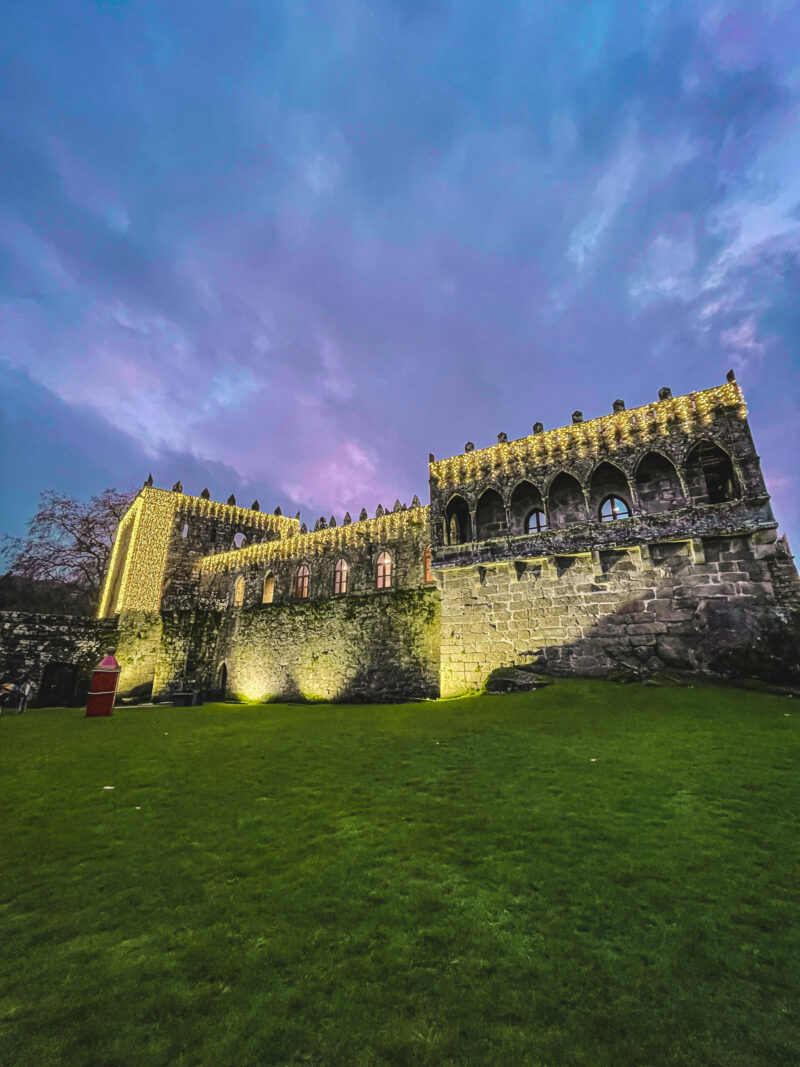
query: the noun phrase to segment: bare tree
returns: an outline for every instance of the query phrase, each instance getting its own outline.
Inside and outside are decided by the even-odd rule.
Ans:
[[[63,589],[65,605],[89,612],[97,608],[117,526],[134,498],[134,492],[122,493],[108,488],[85,503],[50,490],[41,493],[38,512],[28,521],[28,533],[22,537],[5,537],[1,553],[9,560],[8,574],[35,583],[59,584]]]

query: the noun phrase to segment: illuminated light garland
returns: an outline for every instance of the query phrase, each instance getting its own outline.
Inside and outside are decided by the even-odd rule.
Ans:
[[[160,609],[162,588],[170,541],[177,515],[180,521],[193,517],[222,519],[236,525],[277,534],[280,539],[297,535],[300,524],[298,519],[249,509],[152,487],[143,487],[118,527],[98,615],[102,617],[124,611],[156,611]],[[126,531],[132,521],[133,528],[126,546],[122,575],[115,604],[109,602],[118,565],[120,548]]]
[[[162,586],[171,532],[179,498],[177,494],[147,487],[141,491],[134,504],[136,515],[133,531],[129,542],[119,594],[115,605],[110,606],[112,612],[131,611],[157,611],[160,607]]]
[[[141,509],[141,502],[138,496],[134,502],[120,521],[115,537],[109,565],[104,584],[97,617],[102,618],[111,613],[109,609],[109,599],[111,594],[113,581],[116,574],[120,546],[124,539],[125,532],[129,526],[134,525]],[[133,538],[132,534],[127,543],[126,550],[129,559],[130,550]],[[116,599],[119,603],[119,592]],[[120,591],[123,585],[120,581]]]
[[[671,422],[678,421],[687,435],[697,424],[710,425],[715,408],[734,408],[742,419],[748,412],[739,384],[734,381],[706,390],[660,401],[579,423],[557,428],[430,463],[430,475],[440,487],[454,486],[466,481],[479,481],[486,467],[494,473],[500,470],[507,474],[512,464],[522,470],[544,461],[551,463],[564,458],[571,452],[586,455],[611,452],[631,445],[634,440],[669,434]]]
[[[298,533],[300,525],[299,519],[222,503],[200,497],[194,497],[181,494],[167,494],[175,497],[178,502],[177,509],[183,515],[195,515],[225,519],[235,524],[278,533],[282,537],[291,537]],[[148,490],[152,492],[166,493],[166,490]]]
[[[327,528],[279,540],[247,546],[226,552],[204,557],[201,562],[201,573],[225,573],[250,565],[272,561],[302,560],[314,556],[318,556],[331,549],[342,549],[362,545],[368,542],[392,542],[416,527],[427,527],[429,508],[425,506],[397,512],[390,512],[378,517],[340,526]]]

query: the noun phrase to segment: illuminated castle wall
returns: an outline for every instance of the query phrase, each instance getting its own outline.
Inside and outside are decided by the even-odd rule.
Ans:
[[[482,687],[493,668],[525,664],[557,672],[602,675],[620,666],[709,668],[721,651],[752,640],[764,626],[800,601],[800,582],[784,537],[779,539],[739,387],[731,374],[726,385],[676,398],[665,388],[653,404],[627,410],[620,400],[608,416],[587,421],[576,411],[571,425],[509,441],[501,434],[496,445],[437,461],[430,456],[430,506],[400,504],[371,518],[318,521],[313,531],[280,514],[185,495],[179,483],[169,493],[146,484],[120,525],[101,606],[101,617],[117,616],[124,687],[152,684],[157,693],[186,683],[253,699],[300,697],[331,699],[452,695]]]

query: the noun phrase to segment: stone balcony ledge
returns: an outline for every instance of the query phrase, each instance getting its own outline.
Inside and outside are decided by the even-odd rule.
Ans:
[[[641,514],[607,523],[588,522],[531,534],[512,535],[481,541],[432,548],[432,568],[438,569],[520,558],[583,554],[599,550],[622,549],[661,542],[682,541],[711,536],[723,537],[749,534],[777,528],[767,495],[717,504],[693,506],[659,514]]]

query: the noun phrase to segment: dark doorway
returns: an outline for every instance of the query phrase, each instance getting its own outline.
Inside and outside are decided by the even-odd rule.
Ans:
[[[40,687],[36,699],[37,707],[71,707],[80,705],[80,670],[78,665],[61,662],[52,662],[47,664],[44,670]]]
[[[227,691],[227,668],[224,662],[219,669],[217,679],[218,699],[225,699]]]

